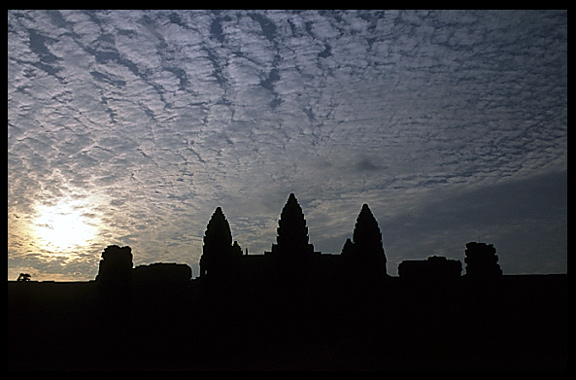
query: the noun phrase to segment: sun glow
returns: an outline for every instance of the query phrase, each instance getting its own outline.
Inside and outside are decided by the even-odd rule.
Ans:
[[[88,245],[91,240],[94,239],[98,231],[97,222],[90,217],[89,209],[84,205],[78,202],[60,201],[58,204],[49,206],[42,205],[37,207],[37,216],[34,221],[35,234],[41,246],[48,250],[55,251],[61,251],[69,249],[73,249]]]

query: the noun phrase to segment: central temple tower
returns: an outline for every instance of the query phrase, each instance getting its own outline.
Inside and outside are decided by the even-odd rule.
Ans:
[[[291,193],[281,213],[279,221],[279,226],[277,230],[277,244],[272,244],[272,254],[279,257],[300,257],[310,255],[314,253],[314,247],[309,241],[308,230],[302,209],[293,193]]]

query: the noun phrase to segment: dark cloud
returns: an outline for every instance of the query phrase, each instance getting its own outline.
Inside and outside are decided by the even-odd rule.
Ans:
[[[365,157],[358,161],[354,168],[355,170],[362,171],[373,171],[381,169],[382,168],[378,165],[374,163],[368,158]]]
[[[99,199],[85,212],[102,221],[102,233],[94,244],[134,244],[135,259],[146,263],[157,261],[157,253],[170,244],[168,259],[196,266],[206,221],[216,207],[222,205],[234,231],[235,218],[240,244],[260,253],[274,241],[277,218],[287,195],[293,191],[308,209],[311,234],[322,240],[318,248],[331,251],[350,229],[361,204],[367,201],[377,217],[386,220],[427,204],[438,193],[465,193],[496,186],[509,180],[522,181],[566,168],[567,96],[567,13],[562,11],[167,11],[16,11],[8,11],[8,112],[9,214],[27,215],[29,224],[35,206],[69,196]],[[25,251],[49,258],[48,253],[27,245],[24,223],[15,220],[9,243],[10,255],[23,256]],[[397,245],[386,251],[394,257],[404,257],[408,249]],[[508,272],[520,271],[520,264],[509,263]],[[98,248],[87,255],[99,256]]]

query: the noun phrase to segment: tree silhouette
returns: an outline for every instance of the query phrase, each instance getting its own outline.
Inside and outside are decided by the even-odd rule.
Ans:
[[[293,193],[291,193],[281,213],[279,221],[279,226],[277,230],[277,244],[272,244],[272,253],[282,256],[299,256],[314,252],[314,247],[309,242],[308,230],[302,209]]]
[[[242,256],[242,252],[241,248],[236,241],[232,245],[232,236],[229,224],[221,208],[217,207],[208,224],[203,241],[203,253],[200,262],[200,277],[205,276],[208,272],[221,271],[230,263],[231,258]]]
[[[30,281],[31,275],[27,273],[20,273],[18,278],[17,279],[18,282],[25,282]]]
[[[353,241],[347,239],[342,251],[342,255],[346,257],[352,270],[359,274],[363,274],[386,275],[386,258],[383,246],[381,231],[376,220],[367,204],[363,204],[360,212],[357,218],[353,234]]]

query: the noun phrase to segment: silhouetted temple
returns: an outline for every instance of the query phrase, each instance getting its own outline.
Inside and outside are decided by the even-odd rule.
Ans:
[[[290,194],[279,218],[276,241],[269,252],[253,255],[243,254],[240,245],[233,239],[230,227],[221,207],[215,209],[204,234],[199,279],[192,278],[192,270],[187,264],[159,263],[134,267],[131,247],[108,246],[103,252],[96,281],[63,283],[31,281],[26,273],[8,284],[8,361],[10,369],[26,370],[41,369],[116,369],[159,370],[245,369],[386,370],[451,369],[564,370],[567,363],[567,275],[503,275],[493,244],[468,242],[465,251],[466,274],[462,275],[462,262],[437,256],[421,260],[405,260],[398,267],[398,277],[389,276],[380,228],[368,205],[364,204],[359,212],[351,238],[347,239],[340,254],[325,254],[316,251],[310,241],[304,214],[294,194]]]
[[[271,253],[280,257],[303,257],[315,253],[313,245],[309,243],[308,230],[303,212],[293,193],[291,193],[281,213],[279,223],[277,240],[277,244],[273,244]]]
[[[381,277],[386,275],[386,257],[384,251],[382,239],[382,235],[377,222],[367,204],[363,204],[362,208],[357,219],[353,234],[353,241],[347,238],[342,251],[342,255],[346,264],[354,275],[361,276],[368,276]]]
[[[221,207],[217,207],[208,223],[203,240],[202,254],[199,263],[201,279],[210,283],[290,281],[327,280],[345,280],[357,283],[388,278],[382,235],[377,221],[367,204],[363,204],[356,221],[351,239],[347,239],[340,254],[319,253],[309,241],[308,229],[302,208],[292,192],[280,214],[277,231],[276,243],[272,244],[271,251],[253,255],[244,254],[238,242],[233,240],[230,226]],[[127,289],[134,284],[138,286],[156,281],[164,283],[184,283],[192,278],[192,269],[184,264],[171,264],[159,263],[133,268],[131,248],[112,245],[104,250],[96,279],[101,288]],[[461,278],[462,264],[459,260],[451,260],[433,255],[425,260],[407,260],[400,263],[397,270],[401,280],[435,281]],[[476,281],[498,278],[502,275],[495,249],[492,244],[468,242],[465,251],[466,277]]]
[[[237,242],[232,243],[232,237],[229,224],[219,206],[215,211],[210,220],[203,240],[203,253],[200,259],[200,276],[203,277],[209,273],[216,276],[228,274],[236,260],[243,254]]]
[[[311,279],[327,277],[336,278],[350,277],[367,278],[381,278],[386,276],[386,259],[383,247],[381,231],[368,205],[364,204],[359,214],[353,234],[353,241],[348,239],[341,254],[324,254],[314,250],[314,246],[309,241],[308,229],[302,208],[292,192],[281,212],[278,224],[276,243],[272,244],[271,251],[267,251],[262,255],[243,255],[240,247],[237,242],[232,243],[231,230],[221,208],[217,208],[208,223],[204,238],[203,253],[200,260],[200,278],[218,278],[218,281],[242,280],[289,279]]]
[[[111,283],[121,284],[127,282],[131,277],[131,273],[133,265],[133,256],[130,247],[120,247],[116,245],[112,245],[107,247],[102,254],[102,258],[99,264],[99,271],[96,277],[96,280],[102,283],[110,282]]]
[[[483,279],[496,278],[502,275],[502,271],[498,263],[498,257],[496,254],[496,250],[492,244],[470,242],[466,244],[465,256],[466,270],[466,277],[473,279]]]

